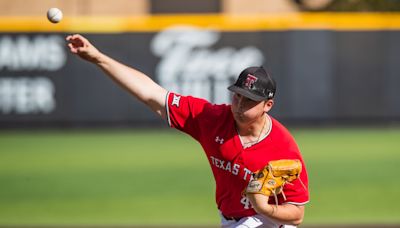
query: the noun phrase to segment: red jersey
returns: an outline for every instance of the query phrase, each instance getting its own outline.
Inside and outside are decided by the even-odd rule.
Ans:
[[[261,169],[266,166],[269,161],[283,159],[299,159],[303,166],[300,178],[307,189],[306,190],[298,179],[293,182],[293,185],[288,184],[284,186],[283,190],[286,197],[286,202],[281,194],[278,195],[278,204],[289,203],[300,205],[306,204],[309,200],[307,171],[303,160],[297,145],[287,129],[276,120],[268,116],[268,120],[271,121],[269,132],[264,139],[248,148],[244,148],[235,126],[235,122],[230,105],[218,105],[212,104],[205,100],[189,96],[184,96],[170,92],[167,96],[166,105],[167,117],[169,125],[190,135],[199,142],[204,150],[210,164],[214,177],[216,185],[216,201],[218,208],[225,216],[234,217],[240,217],[251,216],[257,214],[252,208],[249,201],[242,193],[251,178],[251,173]],[[275,204],[274,197],[270,197],[270,203]]]

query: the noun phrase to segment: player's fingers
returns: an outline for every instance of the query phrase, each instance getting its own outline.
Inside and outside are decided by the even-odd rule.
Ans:
[[[68,43],[68,45],[67,45],[70,49],[71,50],[75,49],[74,45],[72,43]]]
[[[79,39],[79,35],[78,37],[77,34],[71,34],[73,35],[68,35],[66,38],[67,41],[72,41],[78,39]]]
[[[75,48],[88,46],[88,45],[83,43],[81,40],[77,39],[71,39],[69,42],[69,44],[73,45],[71,46]]]
[[[69,43],[68,46],[71,52],[76,53],[79,51],[80,52],[85,51],[87,48],[84,46],[77,44],[73,43]]]
[[[72,39],[72,35],[67,35],[69,36],[66,36],[65,40],[68,41],[70,41]]]
[[[66,37],[66,39],[67,41],[77,43],[78,41],[82,42],[82,38],[76,34],[72,35],[70,35]]]
[[[72,39],[77,40],[78,40],[83,43],[85,44],[89,44],[90,43],[86,38],[79,34],[74,34],[73,36],[72,34]]]
[[[76,54],[77,53],[77,49],[70,43],[69,42],[68,46],[70,50],[70,52]]]

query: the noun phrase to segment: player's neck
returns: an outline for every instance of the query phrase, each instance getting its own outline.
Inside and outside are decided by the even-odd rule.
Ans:
[[[239,135],[245,137],[249,137],[258,138],[263,132],[266,128],[267,121],[266,120],[266,113],[264,113],[264,114],[255,120],[250,122],[244,123],[237,122],[236,124]]]

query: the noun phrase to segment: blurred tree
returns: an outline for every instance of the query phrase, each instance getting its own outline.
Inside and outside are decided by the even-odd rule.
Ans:
[[[383,12],[387,12],[400,11],[400,0],[318,0],[320,1],[314,0],[293,0],[298,4],[302,10],[309,11],[337,11],[341,12],[358,11],[367,12],[372,11]]]
[[[299,5],[300,9],[305,10],[317,11],[326,9],[326,8],[334,2],[334,0],[293,0]]]

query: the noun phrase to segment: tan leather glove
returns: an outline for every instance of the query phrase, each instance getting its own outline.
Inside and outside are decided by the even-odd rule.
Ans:
[[[277,195],[284,192],[282,190],[285,184],[293,181],[299,178],[302,169],[302,165],[300,160],[288,160],[284,159],[280,160],[270,161],[266,167],[254,173],[253,174],[253,179],[249,183],[247,187],[244,191],[245,194],[262,194],[268,196],[274,195],[276,201],[277,203]],[[285,197],[283,193],[284,199]]]

